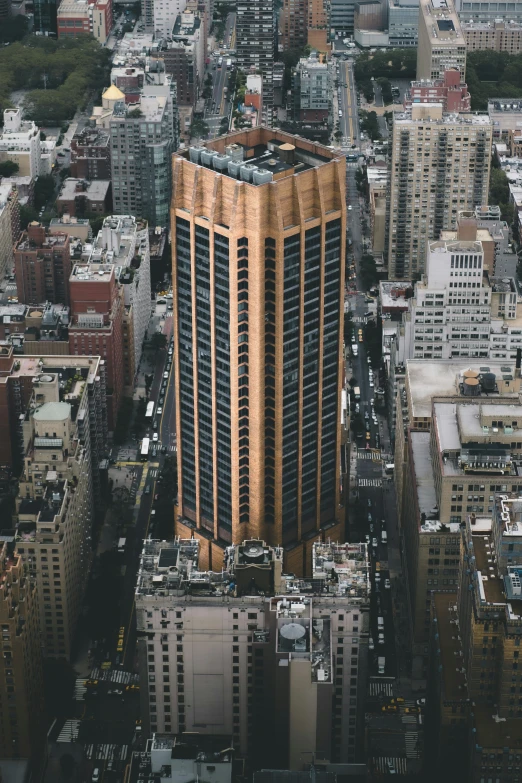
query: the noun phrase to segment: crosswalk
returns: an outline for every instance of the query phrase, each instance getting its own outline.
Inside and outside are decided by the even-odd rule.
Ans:
[[[392,683],[388,682],[371,682],[369,686],[369,695],[374,697],[382,695],[393,697],[393,687]]]
[[[150,478],[155,478],[157,477],[159,473],[159,469],[155,468],[150,470],[149,470],[148,474]]]
[[[374,773],[390,774],[391,770],[395,768],[395,774],[403,775],[407,774],[407,759],[398,757],[373,757],[371,760],[371,766]]]
[[[417,732],[406,732],[405,737],[406,757],[410,759],[415,759],[420,757],[420,752],[418,740],[419,736]]]
[[[76,719],[69,719],[64,722],[64,724],[57,738],[57,742],[61,742],[65,743],[74,742],[78,740],[79,732],[81,721]]]
[[[74,701],[83,701],[85,697],[85,694],[87,690],[85,683],[86,682],[85,678],[77,678],[75,683],[74,696]]]
[[[120,670],[102,670],[96,667],[91,671],[91,679],[97,679],[112,683],[124,685],[131,684],[139,685],[139,675],[131,672]]]
[[[128,745],[104,744],[98,743],[100,744],[89,744],[85,746],[85,754],[90,760],[103,761],[126,761],[129,750]]]
[[[357,455],[357,459],[365,460],[382,461],[382,456],[379,450],[358,450]]]
[[[357,485],[360,487],[373,487],[375,488],[382,487],[382,479],[371,479],[359,478],[357,481]]]

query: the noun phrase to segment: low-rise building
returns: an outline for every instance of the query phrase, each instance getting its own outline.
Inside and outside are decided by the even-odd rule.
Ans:
[[[71,141],[70,173],[73,178],[89,180],[110,180],[111,173],[110,158],[110,135],[103,127],[86,127],[74,135]]]
[[[492,50],[498,52],[506,52],[513,56],[522,52],[522,23],[518,21],[499,18],[491,22],[467,20],[461,22],[462,31],[466,42],[468,52],[480,50]]]
[[[56,202],[56,208],[59,215],[67,214],[74,217],[91,213],[103,215],[111,211],[111,181],[98,179],[91,181],[69,177],[64,180]]]
[[[427,103],[442,103],[444,111],[453,112],[469,112],[471,108],[471,96],[459,70],[453,67],[445,71],[443,77],[439,79],[423,79],[411,82],[410,89],[404,94],[404,110],[410,108],[412,104]]]
[[[275,768],[301,769],[309,754],[320,751],[325,760],[344,762],[357,760],[362,747],[369,625],[369,564],[366,544],[313,544],[313,577],[309,580],[282,575],[282,549],[269,547],[262,541],[250,540],[226,549],[224,570],[216,574],[198,570],[199,541],[177,539],[171,542],[145,541],[141,557],[136,592],[136,609],[145,730],[178,734],[195,731],[204,723],[208,735],[230,735],[238,755]],[[330,710],[335,691],[336,711]]]
[[[113,15],[112,8],[112,0],[62,0],[57,10],[57,26],[58,38],[74,37],[80,34],[91,35],[101,44],[105,44],[111,32]]]
[[[72,238],[76,238],[85,244],[91,237],[92,232],[89,220],[86,218],[73,217],[66,213],[57,218],[52,218],[49,225],[49,234],[67,234]]]
[[[156,733],[147,741],[146,750],[133,753],[129,771],[128,783],[140,783],[144,774],[153,779],[158,776],[175,780],[193,774],[202,783],[231,783],[234,752],[231,736],[210,735],[196,732],[177,735]]]
[[[496,140],[500,139],[507,140],[509,131],[515,131],[522,126],[522,99],[518,98],[490,98],[488,101],[488,114],[492,123],[493,129],[493,139]]]

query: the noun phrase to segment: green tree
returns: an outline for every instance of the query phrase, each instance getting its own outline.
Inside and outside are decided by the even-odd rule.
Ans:
[[[33,207],[20,204],[20,226],[22,230],[25,230],[29,224],[29,223],[33,222],[38,221],[38,213]]]
[[[363,254],[360,268],[363,285],[365,289],[369,289],[378,280],[375,260],[373,256],[369,254]]]
[[[510,226],[513,222],[514,212],[513,206],[510,201],[509,181],[504,171],[499,168],[492,168],[490,174],[489,200],[489,204],[499,206],[501,211],[501,216]]]
[[[380,87],[384,105],[387,105],[393,103],[393,97],[391,89],[391,85],[389,79],[385,77],[378,77],[376,80]]]
[[[193,138],[199,137],[200,138],[207,138],[209,131],[209,127],[207,123],[201,119],[197,118],[193,120],[190,129],[190,136]]]
[[[35,183],[34,192],[34,200],[36,208],[38,209],[46,205],[53,196],[55,192],[55,182],[52,175],[40,175]]]
[[[9,159],[4,161],[0,162],[0,176],[5,177],[9,177],[14,175],[19,172],[19,165],[15,162]]]
[[[16,41],[20,41],[27,35],[29,23],[28,17],[20,15],[17,15],[13,17],[3,18],[0,27],[0,43],[11,43]]]
[[[128,437],[129,429],[133,411],[133,401],[131,397],[123,397],[121,401],[113,436],[115,445],[121,445],[125,443]]]
[[[149,343],[150,347],[154,350],[162,349],[166,346],[167,340],[166,336],[162,333],[156,331],[152,336]]]

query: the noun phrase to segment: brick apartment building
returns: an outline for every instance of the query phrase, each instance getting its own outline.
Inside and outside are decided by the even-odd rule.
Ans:
[[[97,127],[95,128],[85,128],[74,136],[71,143],[71,156],[70,169],[72,177],[90,180],[110,180],[111,175],[110,152],[110,135],[107,130]]]
[[[71,272],[71,238],[66,234],[50,234],[43,225],[35,222],[30,224],[15,246],[15,270],[18,300],[21,304],[38,305],[47,301],[69,305],[69,279]]]
[[[76,355],[99,355],[106,361],[108,423],[110,430],[114,427],[124,385],[123,356],[123,330],[124,298],[123,289],[116,280],[116,268],[109,264],[75,264],[70,281],[71,303],[71,315],[69,331],[69,345],[70,353]]]
[[[59,215],[67,214],[72,217],[86,215],[92,213],[103,215],[109,213],[112,207],[111,188],[110,179],[104,180],[98,179],[91,182],[83,179],[67,178],[63,182],[61,190],[56,202],[56,207]]]

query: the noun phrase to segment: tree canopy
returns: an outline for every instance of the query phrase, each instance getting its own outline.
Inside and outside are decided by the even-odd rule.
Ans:
[[[83,108],[93,90],[100,89],[108,83],[108,71],[110,60],[110,52],[102,47],[90,36],[83,35],[78,37],[56,40],[42,36],[27,36],[23,43],[17,42],[0,50],[0,111],[8,106],[11,91],[19,89],[28,89],[24,103],[25,117],[41,124],[59,124],[73,117],[77,108]]]
[[[471,97],[471,107],[474,111],[487,109],[488,98],[497,97],[522,97],[522,54],[511,55],[506,52],[496,52],[492,50],[481,50],[467,53],[466,80]]]

